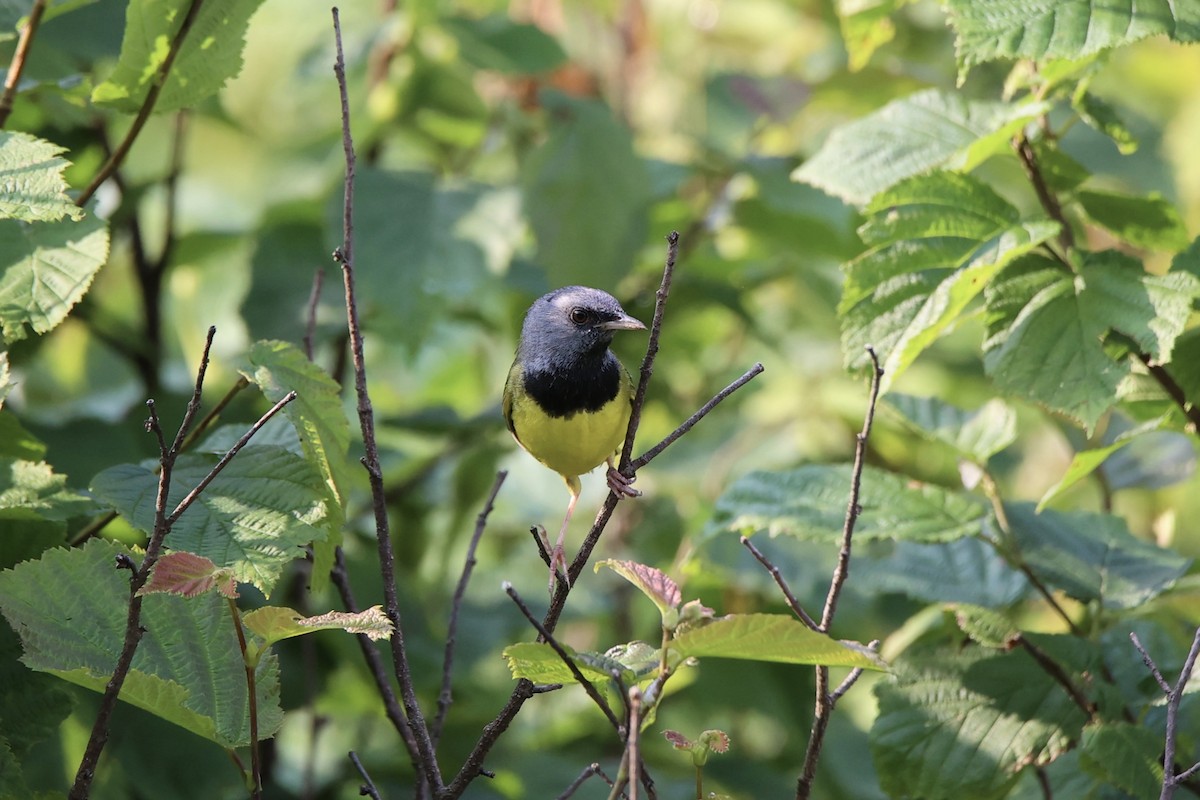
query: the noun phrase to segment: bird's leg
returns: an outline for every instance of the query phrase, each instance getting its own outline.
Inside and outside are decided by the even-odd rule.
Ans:
[[[570,577],[564,549],[565,535],[579,497],[578,478],[576,478],[574,486],[568,480],[568,488],[570,492],[570,499],[564,520],[561,527],[555,544],[550,553],[549,588],[550,596],[554,595],[558,569],[561,564],[563,578],[568,588],[570,588]]]
[[[618,471],[614,465],[611,457],[607,458],[608,469],[606,475],[608,485],[611,490],[620,497],[629,497],[629,498],[641,496],[643,493],[631,486],[636,479],[635,477],[627,477]]]

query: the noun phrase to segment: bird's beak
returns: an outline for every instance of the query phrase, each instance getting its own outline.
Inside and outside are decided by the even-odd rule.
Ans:
[[[617,319],[604,322],[597,326],[600,330],[643,330],[647,327],[640,321],[627,315],[623,315]]]

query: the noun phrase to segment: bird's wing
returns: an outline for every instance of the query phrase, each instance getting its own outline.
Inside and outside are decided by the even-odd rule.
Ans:
[[[512,416],[515,393],[519,390],[522,379],[522,370],[518,362],[514,362],[509,371],[502,397],[502,411],[507,427],[515,438],[516,432]]]

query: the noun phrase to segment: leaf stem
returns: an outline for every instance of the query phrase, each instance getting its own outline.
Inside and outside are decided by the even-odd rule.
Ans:
[[[262,800],[262,777],[258,731],[258,716],[255,666],[251,661],[239,610],[233,598],[226,598],[237,637],[245,672],[248,695],[248,704],[252,783],[251,796],[254,800]]]

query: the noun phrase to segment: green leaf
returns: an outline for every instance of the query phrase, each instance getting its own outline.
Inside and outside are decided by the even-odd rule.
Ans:
[[[6,626],[0,625],[0,732],[0,746],[6,744],[17,757],[24,757],[34,745],[57,734],[62,723],[75,705],[74,696],[62,683],[49,676],[32,671],[18,662],[21,651],[18,635]],[[3,779],[0,777],[0,797],[13,797],[3,791]],[[0,768],[0,776],[6,771]]]
[[[246,31],[250,18],[263,0],[206,0],[201,6],[165,81],[154,108],[154,113],[164,113],[195,105],[215,93],[240,72]],[[194,0],[132,0],[128,4],[120,57],[109,78],[92,90],[93,103],[128,113],[136,113],[141,107]]]
[[[998,556],[992,546],[974,537],[947,542],[930,544],[904,541],[896,542],[889,558],[856,551],[853,565],[855,585],[871,590],[872,594],[898,592],[923,602],[936,603],[954,602],[998,607],[1010,604],[1023,597],[1030,585],[1024,575],[1011,567]]]
[[[525,160],[521,181],[525,209],[538,244],[537,259],[546,269],[552,285],[580,283],[597,286],[613,286],[630,270],[647,232],[646,209],[650,199],[649,175],[645,163],[635,154],[631,132],[615,120],[606,106],[590,101],[577,101],[555,96],[546,98],[553,119],[548,139]]]
[[[1120,239],[1141,248],[1164,251],[1177,251],[1187,247],[1190,241],[1186,226],[1177,208],[1157,193],[1142,197],[1087,190],[1076,192],[1075,197],[1080,203],[1089,219],[1110,232]]]
[[[62,173],[69,163],[59,156],[65,148],[20,132],[0,131],[0,173],[4,176],[0,188],[0,218],[11,218],[27,222],[37,221],[54,222],[66,217],[75,221],[82,219],[85,213],[66,194],[68,187]]]
[[[890,796],[922,797],[926,800],[991,800],[1005,797],[1025,765],[1045,765],[1067,751],[1078,737],[1086,717],[1064,691],[1024,650],[990,656],[977,652],[949,652],[897,664],[892,680],[876,685],[879,712],[870,734],[871,751],[883,788]]]
[[[1128,155],[1136,152],[1139,146],[1139,141],[1123,120],[1117,110],[1105,100],[1091,93],[1082,85],[1072,98],[1072,105],[1084,123],[1112,140],[1121,154]]]
[[[1016,413],[999,399],[990,400],[979,409],[968,411],[933,398],[926,398],[894,393],[884,399],[883,407],[895,411],[908,427],[928,439],[948,445],[959,456],[981,464],[1016,441]]]
[[[47,449],[45,445],[26,430],[18,419],[12,412],[4,413],[0,412],[0,458],[8,458],[31,462],[42,461],[46,454]],[[4,377],[1,373],[5,363],[4,354],[0,352],[0,378]]]
[[[984,345],[986,369],[1000,389],[1014,392],[1076,419],[1090,430],[1116,400],[1117,386],[1130,370],[1126,360],[1116,361],[1104,350],[1104,336],[1113,330],[1125,335],[1156,360],[1169,361],[1175,340],[1183,330],[1194,298],[1200,295],[1200,280],[1188,273],[1174,272],[1159,276],[1147,274],[1138,261],[1114,251],[1087,254],[1081,273],[1075,274],[1042,257],[1028,257],[1002,274],[987,287],[988,335]]]
[[[294,427],[307,458],[317,466],[329,490],[329,512],[321,524],[325,537],[314,544],[314,551],[311,589],[319,592],[327,583],[336,548],[342,543],[341,529],[344,517],[342,512],[351,482],[349,471],[349,428],[338,384],[321,368],[309,360],[294,345],[277,341],[259,341],[251,347],[248,358],[254,370],[244,375],[258,385],[269,400],[277,403],[290,391],[296,391],[296,398],[283,408],[283,413]]]
[[[1077,59],[1103,50],[1128,44],[1150,36],[1165,35],[1178,42],[1200,41],[1200,9],[1193,3],[1176,3],[1169,0],[1147,0],[1135,3],[1113,3],[1106,0],[946,0],[950,24],[956,31],[956,47],[961,80],[973,65],[996,59],[1028,59],[1039,61],[1054,59]]]
[[[569,668],[549,644],[540,642],[526,642],[510,645],[504,649],[503,655],[514,678],[524,678],[539,684],[552,683],[570,684],[577,682]],[[588,681],[603,686],[612,680],[611,670],[616,669],[623,674],[623,680],[634,681],[638,678],[617,660],[597,653],[580,653],[567,645],[559,643]]]
[[[1139,426],[1111,433],[1106,430],[1104,440],[1107,444],[1102,446],[1076,452],[1062,478],[1043,495],[1036,508],[1039,513],[1051,502],[1070,488],[1102,466],[1109,457],[1129,444],[1138,436],[1158,429],[1163,423],[1163,418],[1156,418]]]
[[[1016,104],[967,100],[962,94],[935,90],[927,90],[892,102],[867,117],[835,128],[819,151],[791,174],[794,180],[811,184],[849,203],[861,205],[903,180],[939,167],[968,172],[989,157],[1008,148],[1008,140],[1028,122],[1047,110],[1046,104],[1035,102]]]
[[[87,497],[66,488],[66,476],[55,474],[50,466],[44,462],[34,462],[0,458],[0,519],[5,512],[18,510],[35,513],[46,520],[62,521],[94,511],[94,504]]]
[[[372,640],[387,639],[392,635],[393,629],[391,622],[383,612],[381,606],[377,605],[358,612],[328,612],[324,614],[306,617],[290,608],[265,606],[246,613],[243,617],[244,626],[265,642],[264,646],[269,646],[275,642],[320,630],[340,629],[353,634],[363,634]]]
[[[912,178],[875,197],[866,210],[868,219],[858,232],[872,248],[845,266],[846,278],[839,310],[842,326],[843,349],[849,367],[866,366],[865,346],[871,344],[879,355],[884,372],[880,389],[885,392],[894,380],[952,324],[1001,268],[1058,232],[1058,225],[1047,220],[1020,221],[1018,211],[984,184],[968,176],[944,171]]]
[[[655,603],[664,619],[664,625],[669,616],[673,621],[677,616],[678,608],[681,602],[681,594],[678,585],[669,577],[659,570],[635,562],[607,559],[595,563],[594,570],[598,572],[601,567],[608,567],[631,583]]]
[[[321,477],[307,461],[279,447],[249,445],[238,454],[177,521],[165,543],[172,548],[202,555],[219,566],[230,568],[237,581],[252,583],[268,595],[286,563],[303,556],[302,546],[325,536],[317,527],[327,513],[327,490]],[[149,533],[153,527],[158,475],[150,467],[129,464],[108,468],[93,479],[91,490],[140,529]],[[176,461],[167,505],[168,513],[210,472],[217,458],[206,454],[184,454]]]
[[[487,278],[489,266],[483,237],[468,235],[472,216],[480,213],[480,206],[494,197],[475,184],[437,183],[431,173],[362,169],[356,177],[355,228],[373,232],[358,241],[354,250],[360,315],[371,329],[414,348],[427,341],[446,309],[474,296]],[[329,249],[341,244],[342,197],[339,193],[327,206],[327,230],[337,232],[336,242],[329,241]]]
[[[996,649],[1009,649],[1014,645],[1014,641],[1021,633],[1019,628],[1003,614],[993,609],[975,605],[963,604],[954,608],[955,620],[958,627],[974,641],[984,647]]]
[[[459,42],[462,58],[475,67],[511,75],[523,75],[549,72],[566,63],[567,55],[558,41],[534,25],[515,22],[503,14],[493,14],[477,19],[458,17],[443,20],[442,24]]]
[[[38,560],[27,562],[0,573],[0,610],[22,639],[25,665],[102,693],[122,648],[129,597],[128,575],[115,567],[115,557],[131,552],[115,542],[93,539],[82,548],[49,550]],[[146,631],[120,695],[121,699],[225,747],[245,746],[249,740],[248,700],[244,666],[226,601],[212,592],[190,600],[171,595],[153,595],[143,600],[141,623]],[[271,654],[260,662],[256,672],[260,738],[270,738],[282,723],[277,659]]]
[[[835,640],[825,634],[814,631],[790,615],[776,614],[734,614],[678,628],[669,646],[683,657],[716,657],[799,664],[816,664],[886,670],[886,666],[879,657],[862,645]]]
[[[1103,607],[1113,609],[1134,609],[1161,594],[1188,570],[1191,559],[1132,536],[1123,519],[1112,515],[1048,510],[1037,513],[1031,503],[1005,504],[1011,532],[1023,559],[1041,579],[1081,601],[1099,601]]]
[[[40,335],[57,326],[87,291],[95,275],[108,258],[109,236],[106,223],[94,214],[89,214],[78,221],[68,219],[52,222],[28,222],[12,219],[0,219],[0,331],[9,342],[24,338],[26,324]]]
[[[1080,763],[1087,772],[1109,784],[1119,787],[1135,797],[1153,797],[1159,794],[1163,776],[1161,752],[1163,744],[1162,736],[1144,727],[1125,722],[1105,722],[1087,726],[1083,732]]]
[[[895,34],[895,26],[890,17],[908,0],[837,0],[835,6],[843,41],[847,51],[850,71],[858,71],[865,67],[876,50],[893,39]]]
[[[747,535],[766,530],[770,535],[789,534],[803,539],[836,543],[841,537],[849,494],[852,468],[848,465],[807,465],[790,471],[749,473],[732,484],[717,501],[710,526]],[[867,466],[862,474],[861,511],[854,533],[855,541],[884,540],[947,541],[978,534],[989,513],[987,507],[976,498],[929,484],[918,484],[903,476]]]

